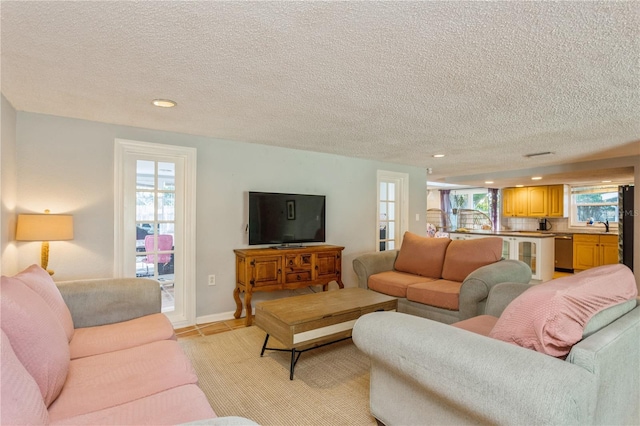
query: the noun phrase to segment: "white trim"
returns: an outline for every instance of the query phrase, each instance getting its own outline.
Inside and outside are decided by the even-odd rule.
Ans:
[[[129,225],[124,215],[125,208],[124,201],[127,197],[125,160],[128,155],[163,157],[173,160],[181,159],[184,166],[183,181],[180,189],[184,195],[184,207],[176,210],[176,224],[179,224],[183,231],[179,244],[185,252],[182,261],[175,264],[174,268],[182,274],[183,280],[183,298],[176,297],[176,303],[180,298],[183,302],[181,309],[176,310],[179,314],[175,315],[167,314],[175,327],[194,325],[196,318],[196,228],[196,176],[197,150],[192,148],[120,139],[115,139],[114,168],[114,277],[124,277],[130,269],[124,247],[135,247],[134,235],[125,234],[124,229]]]
[[[348,321],[323,327],[299,333],[293,334],[293,344],[296,345],[311,340],[327,336],[348,330],[351,330],[357,319]]]

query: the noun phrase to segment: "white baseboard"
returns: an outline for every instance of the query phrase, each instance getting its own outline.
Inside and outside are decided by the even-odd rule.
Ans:
[[[196,324],[203,324],[207,323],[224,321],[229,320],[235,319],[234,315],[235,311],[228,311],[230,312],[225,312],[198,317],[196,319]],[[252,308],[252,314],[256,315],[255,314],[255,307]],[[243,312],[244,314],[244,309]]]

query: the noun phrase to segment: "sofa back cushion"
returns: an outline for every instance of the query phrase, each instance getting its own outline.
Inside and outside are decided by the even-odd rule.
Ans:
[[[41,425],[49,423],[48,413],[38,386],[33,378],[26,370],[17,358],[5,333],[1,331],[0,356],[1,360],[0,365],[0,424],[7,425]]]
[[[442,271],[442,278],[448,280],[462,282],[472,272],[479,268],[499,261],[502,257],[502,249],[503,243],[502,238],[496,237],[481,238],[466,240],[457,240],[451,241],[447,248]]]
[[[3,276],[0,283],[0,309],[2,313],[1,329],[5,332],[18,359],[28,372],[36,381],[45,404],[47,408],[59,394],[68,374],[70,359],[69,344],[64,330],[56,317],[43,299],[19,280]]]
[[[610,323],[629,310],[607,309],[617,305],[632,306],[638,293],[633,274],[630,269],[620,263],[590,269],[571,276],[561,278],[531,287],[511,302],[506,308],[490,333],[491,337],[557,357],[564,358],[569,352],[574,344],[582,339],[586,326],[597,313],[604,312],[599,318],[606,318]],[[617,313],[617,317],[613,318],[612,313]],[[607,324],[598,324],[600,328]]]
[[[68,342],[70,342],[74,333],[74,326],[71,314],[59,290],[49,273],[39,266],[34,264],[13,277],[21,281],[40,296],[50,308],[62,326],[67,336]]]
[[[398,271],[436,279],[441,277],[444,258],[448,247],[451,242],[450,238],[429,238],[420,236],[409,232],[404,233],[402,245],[395,262],[394,268]]]

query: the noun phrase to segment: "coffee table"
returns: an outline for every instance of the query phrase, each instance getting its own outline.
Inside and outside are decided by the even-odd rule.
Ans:
[[[295,366],[301,353],[350,338],[353,326],[359,317],[369,312],[397,310],[397,299],[389,296],[360,288],[348,288],[338,290],[322,292],[261,302],[256,305],[254,324],[267,333],[260,356],[267,350],[287,351],[291,353],[290,380],[293,380]],[[267,344],[272,335],[286,348],[269,348]]]

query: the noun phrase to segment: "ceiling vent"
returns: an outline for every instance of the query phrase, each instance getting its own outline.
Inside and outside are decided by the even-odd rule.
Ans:
[[[539,157],[540,156],[551,155],[555,154],[552,152],[541,152],[537,153],[525,154],[524,157],[529,158]]]

